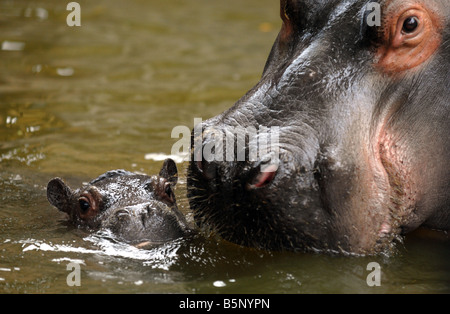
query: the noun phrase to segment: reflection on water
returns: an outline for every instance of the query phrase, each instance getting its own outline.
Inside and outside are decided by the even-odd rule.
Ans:
[[[197,236],[190,239],[174,241],[160,247],[142,249],[116,242],[105,234],[92,234],[66,225],[64,216],[48,204],[45,190],[47,182],[55,176],[63,177],[69,185],[79,185],[108,170],[121,168],[153,174],[159,172],[163,158],[171,153],[171,147],[178,140],[171,137],[172,128],[181,124],[192,128],[193,117],[209,118],[228,108],[259,80],[266,58],[280,26],[278,1],[269,0],[170,0],[111,0],[79,1],[82,11],[82,27],[67,27],[66,2],[58,0],[0,1],[0,201],[0,292],[95,292],[218,293],[401,292],[450,292],[449,241],[410,237],[395,257],[348,257],[266,252],[242,248],[215,238]],[[185,161],[179,158],[181,178],[176,191],[179,207],[191,219],[185,193]],[[367,263],[377,261],[382,269],[381,287],[371,288],[366,285]],[[69,287],[66,282],[68,263],[80,263],[81,287]]]

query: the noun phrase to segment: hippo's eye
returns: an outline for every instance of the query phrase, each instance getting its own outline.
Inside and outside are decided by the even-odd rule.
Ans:
[[[84,198],[80,198],[79,201],[80,208],[82,212],[87,212],[90,208],[91,207],[89,202],[88,200]]]
[[[409,34],[414,32],[419,26],[419,21],[417,17],[413,16],[406,18],[403,24],[402,31],[405,33]]]
[[[443,33],[444,25],[442,22],[442,13],[427,6],[426,1],[404,1],[402,6],[389,5],[388,14],[382,19],[387,26],[383,28],[381,45],[377,49],[378,60],[377,65],[384,73],[394,74],[415,68],[431,58],[436,51],[440,46],[443,39]],[[391,1],[396,4],[401,1]],[[404,8],[402,11],[398,8]]]

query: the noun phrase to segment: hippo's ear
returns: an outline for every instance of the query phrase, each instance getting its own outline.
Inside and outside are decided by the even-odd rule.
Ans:
[[[176,184],[178,180],[178,173],[176,163],[171,159],[166,159],[163,165],[159,174],[159,176],[164,178],[168,180],[172,185]]]
[[[61,211],[69,213],[70,209],[70,199],[73,193],[73,191],[59,178],[54,178],[48,183],[47,190],[47,196],[48,200],[52,205],[56,207]]]

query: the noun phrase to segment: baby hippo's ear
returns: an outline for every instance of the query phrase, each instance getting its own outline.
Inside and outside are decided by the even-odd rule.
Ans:
[[[47,197],[50,204],[56,207],[61,211],[68,213],[70,212],[70,201],[73,191],[59,178],[54,178],[48,183],[47,190]]]
[[[170,185],[176,185],[176,184],[178,180],[178,173],[176,163],[171,159],[166,159],[159,174],[159,176],[164,178],[172,184]]]

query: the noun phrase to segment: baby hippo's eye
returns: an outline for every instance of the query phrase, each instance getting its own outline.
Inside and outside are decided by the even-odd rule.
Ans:
[[[79,199],[79,203],[81,211],[83,212],[87,212],[90,208],[91,207],[89,201],[85,198],[83,197]]]
[[[83,192],[78,199],[78,203],[79,209],[77,210],[79,217],[83,220],[89,220],[95,217],[100,213],[103,206],[103,202],[102,195],[95,189],[93,188],[88,191]]]

